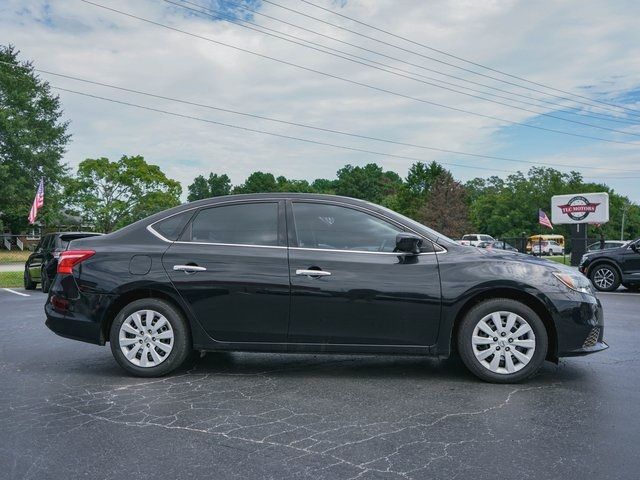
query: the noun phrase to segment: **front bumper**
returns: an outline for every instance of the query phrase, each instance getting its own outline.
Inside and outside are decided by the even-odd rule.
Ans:
[[[604,340],[604,317],[602,305],[595,296],[573,292],[568,296],[564,294],[551,299],[554,307],[553,314],[557,337],[557,351],[558,357],[575,356],[585,355],[605,350],[609,347]]]

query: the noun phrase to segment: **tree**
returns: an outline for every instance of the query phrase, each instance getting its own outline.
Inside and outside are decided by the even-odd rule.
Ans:
[[[93,224],[98,231],[109,232],[152,214],[179,204],[182,189],[178,181],[167,178],[158,166],[147,163],[142,156],[124,156],[118,161],[111,162],[107,158],[87,159],[80,163],[76,177],[69,181],[65,191],[71,206],[79,209],[87,221]]]
[[[428,202],[419,209],[418,216],[419,221],[440,232],[448,236],[455,238],[459,238],[466,233],[468,233],[470,225],[466,200],[466,192],[463,186],[459,182],[455,181],[449,171],[439,175],[435,181],[430,187],[430,192]]]
[[[421,162],[417,162],[412,165],[409,170],[405,181],[399,190],[396,202],[392,207],[397,211],[412,218],[417,218],[419,210],[424,206],[427,201],[432,186],[440,176],[449,173],[446,169],[434,161],[428,164]]]
[[[376,203],[384,203],[398,192],[402,184],[402,180],[397,173],[390,171],[384,171],[379,165],[371,163],[363,167],[348,165],[337,171],[337,179],[335,185],[335,194],[367,200]]]
[[[63,121],[59,97],[52,94],[48,83],[38,78],[31,63],[18,60],[19,53],[12,45],[0,47],[0,220],[15,233],[27,228],[27,218],[40,178],[45,178],[45,204],[38,217],[45,223],[52,223],[60,210],[60,185],[67,174],[67,167],[61,160],[70,137],[67,133],[68,122]]]
[[[233,189],[233,192],[238,194],[243,193],[257,193],[278,192],[278,185],[273,174],[258,171],[251,174],[247,179],[244,184],[237,186]]]
[[[202,199],[219,196],[230,195],[232,186],[230,178],[225,174],[221,175],[210,173],[208,179],[201,175],[195,178],[193,183],[188,186],[188,191],[189,193],[187,199],[190,202]]]

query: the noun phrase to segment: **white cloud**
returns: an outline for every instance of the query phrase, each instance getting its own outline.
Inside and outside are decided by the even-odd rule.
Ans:
[[[59,0],[51,3],[8,0],[0,8],[0,44],[14,43],[36,67],[221,107],[362,134],[463,151],[530,158],[526,149],[528,129],[519,129],[515,138],[502,135],[502,123],[407,100],[313,74],[125,17],[73,0]],[[631,54],[640,40],[636,22],[640,8],[636,2],[581,2],[579,6],[564,2],[468,1],[406,2],[353,0],[341,9],[342,13],[458,55],[568,91],[624,92],[639,85],[640,57]],[[88,157],[141,154],[187,186],[197,174],[210,172],[229,173],[234,183],[241,183],[250,172],[261,169],[295,178],[332,177],[343,164],[375,161],[404,175],[411,161],[379,157],[289,141],[101,102],[62,92],[61,97],[74,136],[65,159],[73,166]],[[327,72],[432,101],[516,121],[525,121],[535,116],[390,75],[255,33],[228,23],[186,15],[160,1],[97,0],[106,5],[217,40]],[[401,155],[510,170],[527,168],[522,164],[478,160],[320,133],[134,95],[45,76],[52,84],[209,119]],[[638,170],[636,148],[600,143],[586,149],[571,138],[549,134],[549,141],[558,146],[558,153],[538,160],[568,163],[577,158],[586,165],[607,165]],[[462,77],[475,78],[470,74],[402,52],[264,4],[260,11],[372,49]],[[291,7],[358,30],[362,28],[298,2],[280,0]],[[640,197],[634,183],[616,180],[611,183],[637,201]],[[463,179],[497,173],[451,167],[456,176]],[[607,133],[554,123],[555,128],[607,137]],[[255,17],[263,24],[311,39],[308,34]],[[404,42],[405,47],[448,62],[452,59]],[[338,49],[349,48],[326,40],[317,40]],[[477,81],[498,85],[490,79],[475,77]],[[371,56],[350,48],[352,53]],[[387,37],[394,44],[402,41]]]

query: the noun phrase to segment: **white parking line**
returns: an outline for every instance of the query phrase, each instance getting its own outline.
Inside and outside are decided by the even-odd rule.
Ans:
[[[28,297],[31,295],[19,292],[18,292],[9,288],[3,288],[3,290],[4,290],[11,293],[22,296]]]

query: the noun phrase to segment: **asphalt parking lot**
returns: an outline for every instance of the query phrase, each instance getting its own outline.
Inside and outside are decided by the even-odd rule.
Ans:
[[[637,478],[640,465],[637,446],[640,441],[640,294],[629,293],[600,294],[606,317],[605,338],[612,348],[596,355],[562,360],[558,366],[549,363],[529,382],[519,385],[493,385],[479,382],[457,361],[439,361],[416,357],[243,354],[208,354],[172,376],[160,379],[128,378],[113,360],[109,349],[59,338],[45,328],[43,314],[44,294],[15,289],[15,293],[0,289],[0,454],[1,478],[30,479],[120,478],[311,479],[533,478],[538,479]]]

